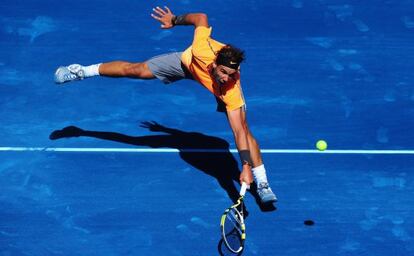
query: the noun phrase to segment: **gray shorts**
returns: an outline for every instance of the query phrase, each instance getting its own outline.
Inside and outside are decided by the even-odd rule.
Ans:
[[[190,79],[194,80],[191,74],[183,64],[181,61],[182,52],[175,52],[166,54],[156,56],[150,59],[146,62],[153,75],[164,83],[167,84],[183,79]]]

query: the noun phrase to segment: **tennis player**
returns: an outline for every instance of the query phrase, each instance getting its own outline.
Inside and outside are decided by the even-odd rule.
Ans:
[[[95,76],[120,77],[127,77],[139,79],[158,79],[167,84],[183,79],[191,79],[197,81],[214,95],[218,103],[216,111],[225,112],[233,133],[241,161],[242,169],[239,180],[250,184],[255,181],[257,185],[257,191],[263,203],[271,203],[277,200],[268,183],[266,172],[262,159],[259,147],[248,126],[246,119],[246,106],[240,83],[240,65],[244,58],[244,52],[230,45],[221,43],[211,38],[212,29],[209,25],[207,15],[202,13],[192,13],[175,16],[168,7],[155,7],[151,16],[161,23],[161,28],[168,29],[181,25],[191,25],[195,26],[193,44],[183,52],[176,52],[154,57],[144,62],[132,63],[121,61],[116,61],[85,66],[77,64],[59,67],[55,73],[55,82],[59,84]]]

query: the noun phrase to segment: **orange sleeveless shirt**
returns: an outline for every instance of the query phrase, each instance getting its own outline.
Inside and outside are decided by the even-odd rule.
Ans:
[[[183,52],[181,59],[184,64],[196,80],[223,102],[226,106],[227,111],[235,110],[245,105],[245,103],[239,79],[234,83],[220,86],[214,80],[209,71],[209,66],[215,61],[217,52],[226,45],[212,39],[210,35],[211,35],[212,28],[200,26],[195,29],[193,44]]]

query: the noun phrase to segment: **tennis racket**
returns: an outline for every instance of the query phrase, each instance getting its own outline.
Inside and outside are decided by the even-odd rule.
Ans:
[[[245,193],[248,186],[245,182],[243,182],[240,191],[240,196],[236,203],[230,207],[225,210],[221,218],[221,222],[220,223],[222,238],[226,246],[231,252],[235,253],[239,253],[243,250],[244,246],[245,236],[246,238],[245,227],[243,209],[243,202]]]

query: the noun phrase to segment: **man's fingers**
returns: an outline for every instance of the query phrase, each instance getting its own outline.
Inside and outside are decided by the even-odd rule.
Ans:
[[[167,10],[167,13],[172,13],[170,9],[166,6],[163,7]]]
[[[161,18],[153,14],[151,14],[152,17],[157,20],[161,21]]]
[[[158,11],[163,15],[167,14],[166,13],[163,9],[157,6],[156,9]]]
[[[161,28],[164,29],[168,29],[172,27],[173,26],[167,25],[162,25]]]
[[[153,12],[160,16],[160,17],[164,16],[164,14],[158,10],[153,8]]]

